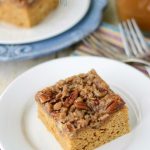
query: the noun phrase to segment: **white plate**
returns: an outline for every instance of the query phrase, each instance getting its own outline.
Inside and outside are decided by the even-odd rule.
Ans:
[[[29,43],[37,41],[42,40],[53,37],[66,31],[72,27],[80,21],[85,15],[89,8],[90,4],[90,0],[61,0],[59,5],[57,9],[52,13],[42,22],[38,25],[33,28],[29,29],[25,29],[16,27],[11,25],[9,25],[2,23],[0,25],[0,43],[3,44],[18,44]]]
[[[37,117],[37,110],[36,105],[34,101],[34,96],[36,92],[46,86],[54,84],[55,82],[59,80],[75,74],[82,73],[86,72],[93,68],[110,84],[112,88],[122,96],[126,102],[129,108],[130,123],[132,127],[131,133],[121,137],[103,146],[97,149],[98,150],[150,150],[150,84],[150,80],[145,76],[141,73],[135,69],[129,66],[119,62],[107,59],[95,57],[70,57],[47,62],[36,67],[26,72],[15,80],[5,91],[2,95],[0,105],[0,140],[1,146],[5,150],[61,150],[60,146],[54,138],[46,129],[39,119]]]

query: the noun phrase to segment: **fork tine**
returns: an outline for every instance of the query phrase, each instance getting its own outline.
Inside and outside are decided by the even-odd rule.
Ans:
[[[130,55],[130,56],[135,55],[136,57],[138,53],[137,52],[136,45],[135,47],[134,43],[132,39],[132,35],[131,37],[130,31],[126,22],[123,22],[122,24],[125,30],[126,37],[128,41],[130,48],[129,47]]]
[[[138,36],[140,42],[145,52],[146,52],[150,53],[150,51],[145,41],[144,42],[144,38],[135,20],[133,19],[131,19],[131,21]]]
[[[124,28],[125,34],[130,47],[129,46],[130,56],[134,55],[137,56],[138,54],[137,49],[134,42],[133,41],[132,37],[130,33],[130,31],[126,22],[123,22],[122,25]]]
[[[139,41],[139,40],[136,30],[134,29],[134,25],[133,25],[131,20],[127,20],[127,24],[130,32],[133,40],[132,40],[135,44],[134,45],[136,46],[138,54],[137,52],[137,56],[143,56],[144,54],[144,50],[143,52],[142,46]]]
[[[123,43],[125,48],[125,52],[127,56],[130,56],[131,55],[129,49],[128,41],[127,41],[125,33],[123,27],[121,23],[119,23],[118,27],[119,25],[119,28],[121,35]]]

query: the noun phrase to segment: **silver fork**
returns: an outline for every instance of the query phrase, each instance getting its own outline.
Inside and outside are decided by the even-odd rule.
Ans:
[[[134,28],[135,26],[136,30],[132,28],[132,37],[128,27],[130,26],[130,30],[131,30],[131,25],[129,21],[128,22],[129,26],[127,26],[127,24],[125,22],[119,25],[119,27],[122,33],[123,39],[123,41],[125,45],[125,54],[124,52],[119,50],[114,46],[105,40],[103,38],[99,33],[95,33],[82,41],[87,45],[88,49],[85,51],[89,50],[89,54],[91,49],[92,50],[92,54],[95,55],[103,55],[103,56],[119,60],[123,62],[130,63],[134,62],[137,63],[143,64],[149,66],[150,66],[150,62],[147,61],[142,59],[143,58],[149,54],[150,54],[150,51],[147,46],[141,33],[134,20],[131,21],[134,23]],[[126,32],[130,37],[128,40],[128,38],[124,33]],[[130,45],[131,44],[133,49],[133,47],[135,48],[133,52]],[[123,27],[125,26],[126,28]],[[137,35],[138,33],[138,37]],[[134,41],[133,39],[134,37]],[[130,41],[130,44],[129,43]]]
[[[150,65],[150,63],[148,61],[142,60],[149,55],[150,55],[150,50],[147,45],[141,32],[135,20],[133,19],[119,23],[119,27],[121,35],[125,50],[126,55],[129,59],[123,61],[129,62],[133,60],[134,61],[138,61],[136,62],[142,63],[146,65]]]

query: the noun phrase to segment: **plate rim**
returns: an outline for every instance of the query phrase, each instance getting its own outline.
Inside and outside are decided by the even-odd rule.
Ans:
[[[145,78],[147,79],[150,84],[150,80],[148,76],[144,75],[144,73],[143,73],[137,69],[133,67],[128,64],[121,62],[118,60],[116,60],[104,57],[92,56],[66,56],[66,57],[51,59],[53,60],[46,61],[34,66],[22,73],[12,81],[10,83],[1,94],[0,97],[0,103],[3,96],[4,96],[7,91],[14,83],[25,75],[29,72],[43,65],[47,64],[51,62],[60,61],[58,60],[73,59],[71,58],[76,59],[80,59],[84,58],[89,59],[87,58],[92,59],[90,58],[94,59],[93,58],[105,60],[108,61],[106,60],[110,61],[115,62],[128,67],[139,73]]]

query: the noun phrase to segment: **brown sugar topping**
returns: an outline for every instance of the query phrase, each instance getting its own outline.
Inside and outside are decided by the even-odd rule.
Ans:
[[[79,129],[87,127],[96,128],[100,127],[102,123],[108,119],[111,115],[112,114],[122,108],[125,104],[121,97],[116,94],[110,90],[109,86],[101,79],[95,71],[96,70],[92,70],[86,74],[82,74],[70,77],[65,80],[62,80],[58,82],[53,86],[45,89],[41,91],[36,94],[36,101],[43,106],[43,107],[47,113],[57,121],[59,129],[62,131],[65,131],[72,134],[72,133],[76,133]]]

